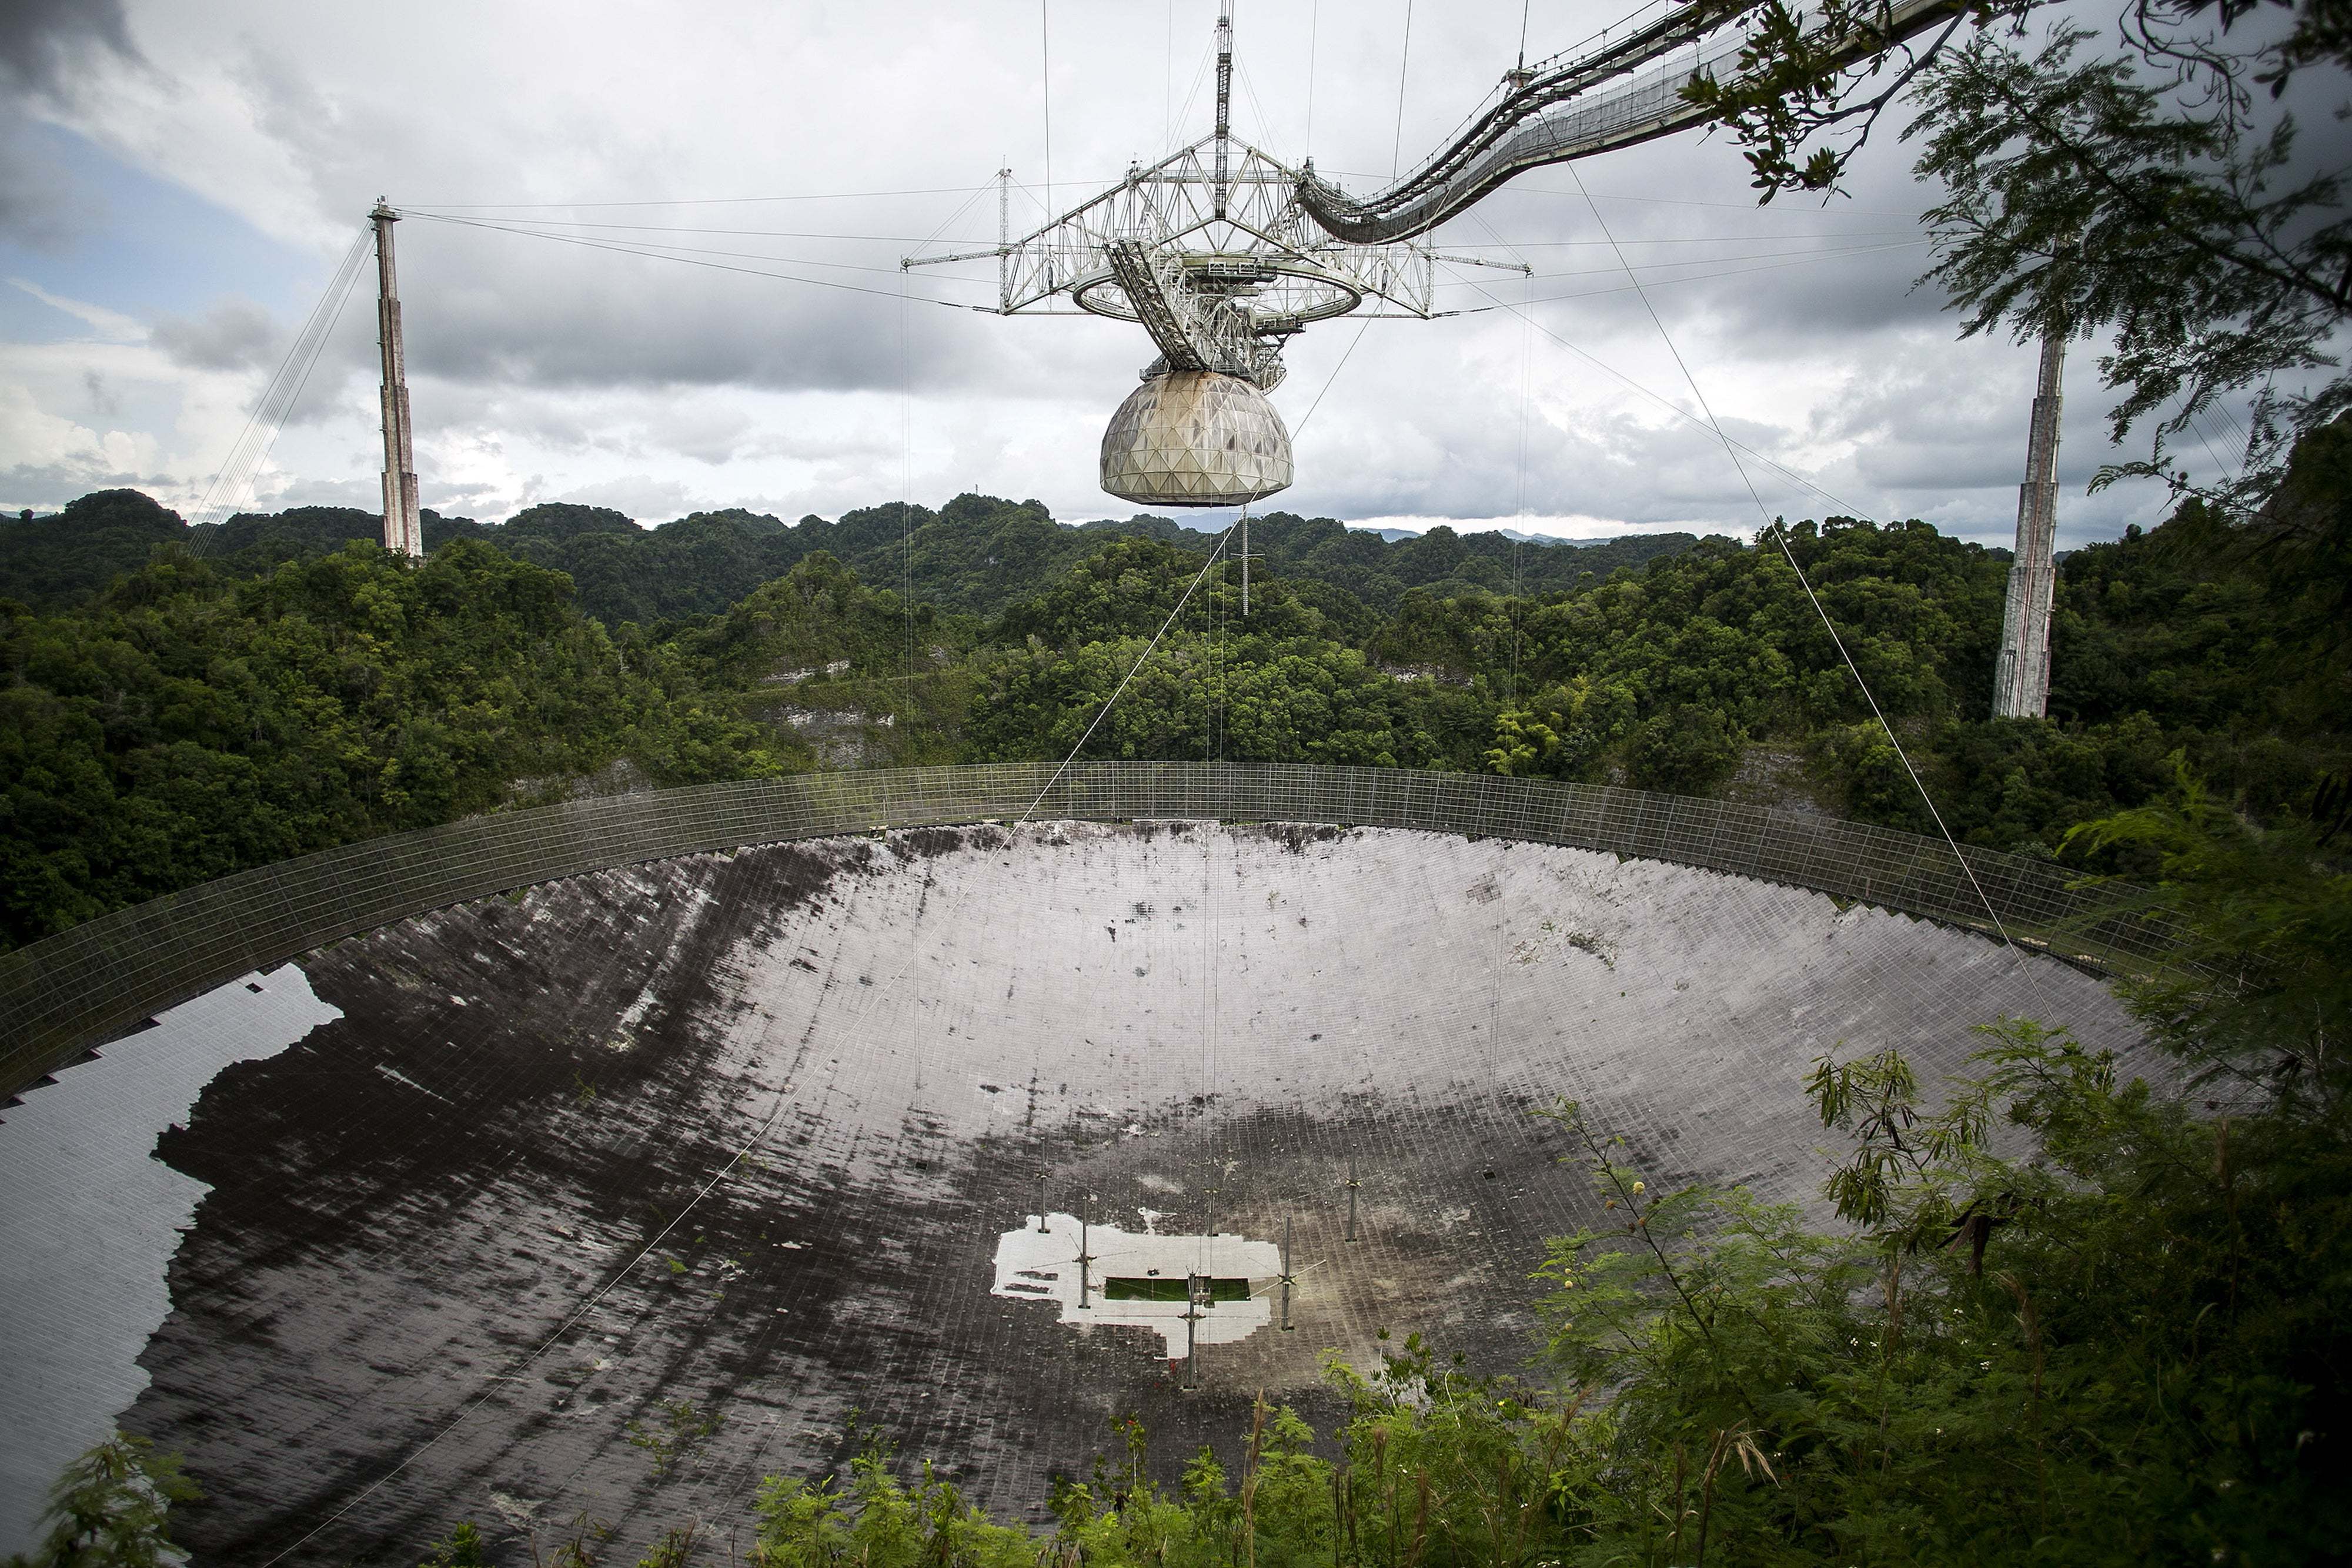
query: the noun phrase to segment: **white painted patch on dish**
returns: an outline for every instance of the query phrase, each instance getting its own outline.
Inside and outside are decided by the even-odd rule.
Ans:
[[[1027,1216],[1023,1228],[1002,1234],[995,1256],[993,1294],[1015,1300],[1051,1301],[1059,1307],[1059,1322],[1084,1329],[1104,1324],[1143,1327],[1160,1333],[1169,1360],[1186,1359],[1188,1341],[1204,1345],[1234,1343],[1270,1324],[1272,1303],[1255,1288],[1278,1278],[1281,1250],[1276,1243],[1252,1240],[1235,1234],[1195,1235],[1132,1234],[1115,1227],[1089,1226],[1083,1239],[1088,1256],[1087,1305],[1080,1306],[1080,1220],[1073,1215],[1053,1213],[1041,1231],[1036,1215]],[[1111,1278],[1182,1279],[1191,1274],[1251,1281],[1255,1293],[1247,1301],[1219,1301],[1202,1308],[1188,1337],[1185,1301],[1107,1300],[1106,1288]]]

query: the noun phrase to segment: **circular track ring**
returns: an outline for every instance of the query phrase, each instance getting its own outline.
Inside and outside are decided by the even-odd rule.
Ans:
[[[1224,269],[1251,274],[1269,285],[1267,300],[1251,299],[1249,308],[1263,329],[1286,325],[1293,328],[1349,314],[1363,303],[1363,291],[1308,263],[1288,258],[1208,252],[1181,254],[1179,260],[1188,276],[1211,275]],[[1140,319],[1110,269],[1107,267],[1078,279],[1069,287],[1073,299],[1082,309],[1105,318],[1132,322]],[[1262,308],[1266,302],[1278,302],[1276,309]]]

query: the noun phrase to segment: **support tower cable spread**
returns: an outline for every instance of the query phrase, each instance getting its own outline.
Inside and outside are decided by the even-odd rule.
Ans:
[[[2054,552],[2057,490],[2056,462],[2059,444],[2065,329],[2053,326],[2043,337],[2030,427],[2027,469],[2021,493],[2013,563],[2008,581],[2002,638],[1996,670],[1992,711],[1995,717],[2040,718],[2046,716],[2050,674],[2050,634],[2055,577]]]
[[[388,550],[419,559],[424,557],[417,480],[415,465],[392,226],[401,216],[380,197],[370,216],[374,227],[379,280],[379,339],[382,360],[381,407],[384,454],[383,478],[383,547]]]

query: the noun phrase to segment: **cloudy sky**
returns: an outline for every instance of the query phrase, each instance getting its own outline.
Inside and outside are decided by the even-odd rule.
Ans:
[[[0,507],[49,508],[93,487],[134,485],[192,514],[380,193],[414,214],[396,230],[424,503],[489,520],[545,499],[608,504],[648,523],[737,504],[790,517],[971,489],[1044,501],[1066,521],[1130,512],[1094,485],[1100,428],[1153,351],[1139,328],[1082,318],[1004,319],[959,307],[993,300],[992,262],[901,275],[901,255],[994,243],[997,167],[1014,171],[1013,225],[1061,206],[1208,128],[1212,0],[956,0],[950,4],[410,4],[371,7],[248,0],[12,0],[0,30]],[[1755,208],[1730,146],[1687,136],[1522,179],[1438,234],[1447,251],[1525,257],[1538,276],[1447,268],[1444,319],[1326,323],[1294,341],[1277,404],[1298,432],[1297,486],[1270,507],[1413,528],[1443,520],[1590,536],[1673,527],[1748,533],[1759,515],[1601,232],[1618,238],[1726,428],[1818,488],[1759,469],[1763,505],[1787,516],[1916,517],[1990,542],[2011,533],[2035,361],[2031,345],[1969,340],[1927,288],[1908,152],[1888,138],[1869,154],[1850,200]],[[1522,5],[1423,1],[1407,31],[1408,0],[1240,0],[1236,131],[1365,190],[1437,145],[1518,53]],[[372,271],[351,295],[251,497],[254,505],[379,504]],[[2063,542],[2110,537],[2158,507],[2147,490],[2082,493],[2107,456],[2093,348],[2078,344],[2067,377]],[[1526,9],[1531,58],[1575,44],[1615,10],[1536,3]],[[706,266],[626,254],[580,240],[667,246]]]

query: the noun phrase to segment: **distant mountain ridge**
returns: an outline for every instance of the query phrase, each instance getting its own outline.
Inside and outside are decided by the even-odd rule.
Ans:
[[[948,608],[987,616],[1034,592],[1119,538],[1142,537],[1202,550],[1215,533],[1155,515],[1063,525],[1042,504],[966,493],[937,509],[895,504],[793,522],[739,508],[700,512],[647,529],[617,510],[567,503],[541,503],[498,524],[424,513],[427,550],[453,538],[476,538],[572,577],[583,611],[610,625],[658,623],[718,613],[821,549],[845,562],[865,580]],[[1474,591],[1549,594],[1691,549],[1698,539],[1688,533],[1635,536],[1590,543],[1547,541],[1547,549],[1516,551],[1502,533],[1460,534],[1442,525],[1421,534],[1350,529],[1338,520],[1276,512],[1252,520],[1252,549],[1273,574],[1324,581],[1384,611],[1414,588],[1448,597]],[[181,538],[209,558],[246,571],[380,536],[380,518],[355,507],[299,507],[275,514],[239,514],[215,527],[193,528],[140,491],[114,489],[79,497],[57,515],[0,523],[0,594],[43,609],[83,601],[144,561],[156,545]]]

